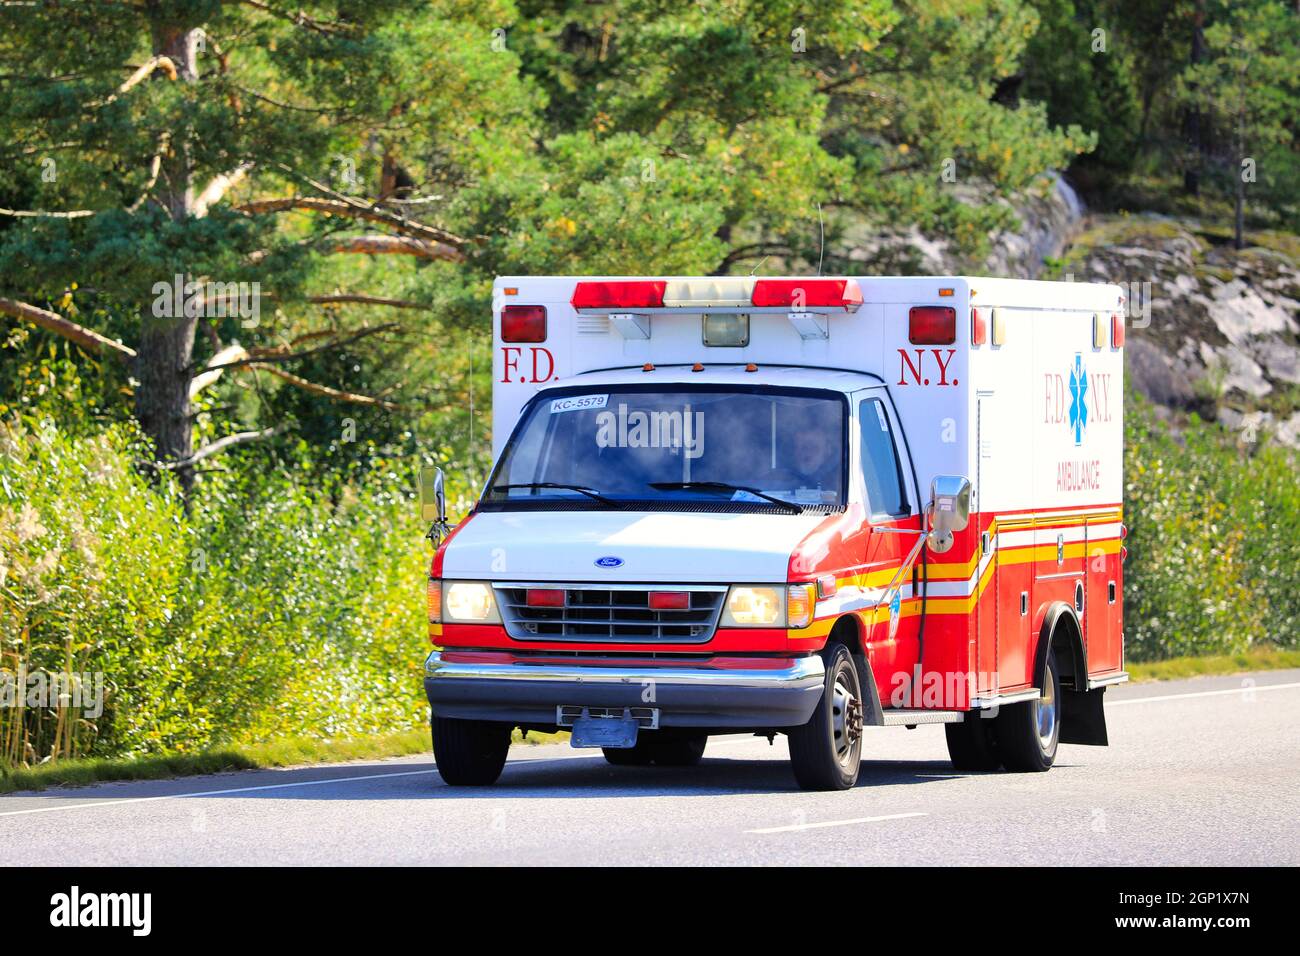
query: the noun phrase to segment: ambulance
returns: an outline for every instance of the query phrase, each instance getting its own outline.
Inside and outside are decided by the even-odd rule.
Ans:
[[[424,666],[436,765],[448,785],[488,785],[499,779],[514,730],[570,731],[572,746],[599,748],[615,766],[689,766],[699,763],[710,734],[784,735],[795,781],[806,790],[845,790],[857,782],[866,728],[943,724],[952,764],[961,771],[1046,771],[1063,743],[1105,745],[1104,688],[1124,680],[1122,460],[1124,297],[1119,286],[963,277],[511,277],[497,279],[493,294],[494,466],[471,513],[450,529],[440,472],[422,478],[424,513],[436,546],[426,591],[432,652]]]

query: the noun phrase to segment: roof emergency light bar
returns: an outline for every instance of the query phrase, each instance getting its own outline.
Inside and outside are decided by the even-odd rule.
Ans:
[[[748,277],[719,277],[715,278],[656,280],[591,280],[577,282],[571,301],[576,311],[608,314],[613,325],[626,338],[649,338],[649,315],[680,313],[700,314],[716,312],[786,314],[804,339],[827,338],[828,328],[824,316],[831,313],[855,313],[864,301],[858,280],[815,278],[760,279]]]

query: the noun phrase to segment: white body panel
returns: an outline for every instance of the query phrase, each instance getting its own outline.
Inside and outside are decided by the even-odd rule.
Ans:
[[[615,579],[648,583],[777,583],[786,581],[791,550],[823,519],[824,515],[652,513],[587,511],[482,512],[459,531],[446,552],[442,574],[448,579],[461,578],[574,582]],[[596,568],[596,559],[614,555],[625,562],[616,571]]]
[[[965,475],[973,484],[973,510],[1002,513],[1118,504],[1122,498],[1122,350],[1110,344],[1110,316],[1125,314],[1119,286],[960,277],[859,277],[863,303],[854,313],[825,313],[827,338],[803,338],[788,316],[738,307],[710,311],[750,313],[750,344],[732,349],[703,346],[700,311],[650,312],[635,319],[648,338],[625,337],[606,314],[577,313],[570,304],[578,277],[502,277],[494,285],[494,454],[499,457],[525,403],[540,388],[557,385],[700,381],[830,388],[848,392],[883,383],[902,425],[900,456],[911,464],[923,500],[935,475]],[[613,547],[621,557],[635,552],[646,564],[619,570],[623,580],[699,580],[699,574],[727,580],[781,580],[790,551],[810,521],[771,515],[622,515],[587,510],[479,515],[447,552],[447,577],[492,574],[492,548],[508,549],[511,578],[586,579],[594,559]],[[913,345],[909,340],[908,314],[913,305],[954,307],[958,333],[952,346]],[[547,309],[547,340],[537,345],[513,345],[500,341],[500,312],[505,304],[542,305]],[[1071,409],[1070,370],[1081,374],[1084,421]],[[972,345],[971,308],[977,308],[988,326],[989,341]],[[1094,314],[1105,325],[1105,342],[1093,346]],[[992,344],[994,311],[1005,336],[1001,345]],[[703,373],[689,372],[695,361],[707,365]],[[648,277],[598,277],[620,282]]]

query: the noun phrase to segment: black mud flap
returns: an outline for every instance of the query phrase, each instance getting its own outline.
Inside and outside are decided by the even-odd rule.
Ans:
[[[1063,743],[1104,746],[1108,745],[1108,740],[1103,705],[1105,687],[1085,692],[1061,688],[1061,715],[1062,723],[1059,740]]]

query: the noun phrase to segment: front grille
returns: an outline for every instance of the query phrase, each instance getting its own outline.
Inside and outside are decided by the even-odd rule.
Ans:
[[[542,584],[533,586],[565,590],[564,607],[530,607],[527,603],[527,586],[497,584],[496,593],[505,626],[511,637],[522,640],[554,640],[591,642],[704,643],[711,639],[717,625],[726,591],[723,587],[630,586],[617,588],[589,586]],[[653,591],[686,591],[690,596],[688,608],[668,610],[650,609],[649,594]]]

